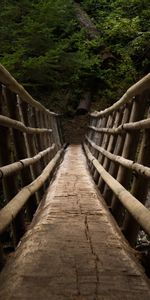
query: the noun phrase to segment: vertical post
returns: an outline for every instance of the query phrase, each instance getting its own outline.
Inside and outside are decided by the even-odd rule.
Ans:
[[[116,135],[112,134],[111,133],[109,140],[107,149],[108,151],[113,153],[114,150],[117,137]],[[115,111],[114,116],[114,123],[112,128],[118,127],[118,125],[120,122],[121,117],[121,113],[119,111]],[[109,160],[106,156],[104,160],[103,167],[104,167],[106,171],[108,171],[110,164],[110,158]],[[106,184],[105,185],[105,181],[102,181],[100,188],[101,193],[102,193]]]
[[[31,117],[33,116],[30,116],[31,112],[29,110],[28,104],[22,101],[22,103],[20,100],[19,104],[19,108],[20,118],[21,122],[25,124],[25,125],[29,127],[33,125],[30,125]],[[24,133],[24,137],[27,151],[27,156],[30,157],[31,157],[37,154],[36,152],[35,143],[35,139],[34,135],[30,134],[28,134]],[[32,181],[36,179],[36,177],[40,174],[40,170],[38,165],[36,163],[33,167],[32,165],[29,167],[30,169]],[[37,203],[39,203],[41,199],[43,193],[41,188],[40,190],[39,189],[35,194]],[[19,97],[18,100],[19,102]]]
[[[28,158],[29,156],[28,150],[27,147],[26,135],[27,134],[23,133],[19,135],[18,136],[17,146],[17,150],[18,160],[19,160],[23,158]],[[27,214],[29,221],[31,221],[35,212],[37,208],[37,200],[35,194],[31,196],[26,205],[27,209]],[[33,179],[31,173],[30,167],[26,168],[21,171],[22,188],[23,187],[31,183]],[[23,119],[21,117],[21,101],[19,97],[17,95],[17,104],[16,108],[18,108],[16,112],[16,116],[19,121],[23,121]]]
[[[119,134],[116,139],[115,144],[114,150],[113,153],[119,156],[122,151],[125,138],[125,136],[121,134]],[[121,124],[128,122],[130,114],[131,108],[129,103],[123,112],[122,109],[120,112],[120,120]],[[109,187],[105,184],[104,190],[103,192],[103,196],[106,202],[110,205],[112,197],[112,192]],[[115,178],[117,173],[118,167],[115,163],[111,161],[110,164],[108,171],[110,175],[111,175]],[[120,125],[119,123],[118,125]],[[122,114],[123,113],[123,116]]]
[[[97,143],[98,147],[100,144],[100,147],[103,141],[104,133],[101,133],[99,137],[99,139]],[[101,126],[102,128],[106,126],[107,118],[105,115],[103,118],[102,116]],[[100,175],[99,174],[96,169],[94,173],[95,174],[93,174],[95,182],[97,183]],[[97,156],[98,162],[101,158],[101,155],[97,150]]]
[[[145,176],[136,175],[136,173],[133,177],[133,183],[132,181],[131,191],[132,195],[139,199],[141,203],[145,204],[148,191],[149,179],[144,177]],[[123,232],[130,243],[133,247],[135,245],[138,233],[140,227],[138,224],[126,210],[124,221],[123,224]],[[142,139],[140,148],[137,160],[138,163],[144,165],[148,167],[150,167],[149,153],[150,145],[150,130],[148,129],[147,128],[144,132]],[[148,111],[148,117],[150,117],[150,111]]]
[[[34,119],[35,123],[35,127],[39,128],[41,127],[40,116],[40,111],[39,111],[36,109],[34,109],[34,114],[35,118]],[[37,138],[37,142],[38,150],[39,152],[43,150],[42,143],[42,135],[37,135],[36,140]],[[43,157],[39,162],[38,166],[39,164],[40,174],[44,168],[44,162]]]
[[[13,130],[13,139],[15,147],[15,151],[16,159],[17,161],[22,159],[28,157],[26,147],[24,134],[20,132],[17,130]],[[7,107],[9,112],[9,116],[14,119],[20,121],[19,110],[19,106],[18,97],[14,94],[13,94],[8,90],[6,90],[6,95]],[[26,206],[27,208],[27,214],[30,221],[31,221],[37,207],[37,203],[34,195],[32,196],[31,196]],[[20,175],[21,179],[21,186],[24,187],[24,186],[29,184],[32,181],[29,169],[23,169]]]
[[[47,148],[48,145],[47,140],[47,133],[44,133],[41,135],[42,139],[42,146],[43,150]],[[40,111],[39,114],[40,118],[40,122],[41,128],[46,128],[44,117],[44,115],[42,111]],[[46,166],[48,162],[46,155],[44,158],[43,156],[44,166]]]
[[[61,145],[63,145],[64,141],[63,133],[62,132],[62,128],[61,115],[57,116],[56,117],[57,123],[58,127],[57,125],[59,133],[59,134]]]
[[[50,124],[49,120],[50,116],[48,114],[46,115],[45,116],[46,127],[49,129],[51,129],[53,128],[50,128]],[[49,147],[52,146],[53,141],[52,140],[52,133],[49,133],[48,138],[48,145]],[[49,158],[49,162],[51,160],[54,155],[54,151],[52,151],[48,156]]]
[[[110,134],[105,133],[107,134],[104,134],[103,142],[101,146],[102,148],[107,149],[109,141],[110,136],[108,135]],[[109,115],[106,127],[108,128],[112,127],[114,119],[114,113]],[[101,186],[103,182],[103,180],[100,176],[98,183],[98,187],[101,191]],[[103,155],[102,154],[100,161],[99,161],[102,166],[103,166],[105,160],[105,156]]]
[[[96,143],[94,144],[99,144],[100,134],[99,132],[94,132],[94,133],[92,140]],[[93,153],[93,156],[96,158],[98,158],[99,152],[95,149],[89,144],[89,147],[90,145]],[[94,125],[98,128],[100,128],[102,120],[101,117],[100,119],[96,119],[96,124]],[[93,164],[91,167],[91,173],[93,173],[94,175],[95,169],[94,165]]]
[[[7,165],[7,164],[12,162],[12,158],[14,155],[14,150],[15,144],[13,144],[13,136],[11,135],[11,131],[7,128],[3,127],[5,128],[0,128],[0,131],[1,141],[3,141],[2,147],[0,147],[0,165],[2,166]],[[2,180],[3,189],[4,193],[5,201],[8,202],[18,193],[18,187],[19,181],[18,183],[18,178],[13,176],[8,176],[10,177],[4,178]],[[22,209],[17,215],[15,219],[13,220],[12,225],[13,238],[14,248],[17,245],[22,235],[24,234],[25,230],[24,213]],[[0,109],[2,113],[5,106],[5,112],[6,114],[7,102],[6,88],[3,85],[2,90],[2,95],[3,105],[1,105]],[[9,98],[9,101],[13,100]]]
[[[97,119],[92,117],[90,117],[90,125],[92,126],[96,126],[97,122]],[[95,132],[94,131],[90,129],[89,134],[89,139],[91,139],[91,141],[94,137]],[[91,171],[93,167],[93,164],[90,162],[89,163],[89,167]],[[89,145],[89,148],[92,154],[93,154],[93,147],[92,149],[91,145]]]
[[[59,136],[58,129],[57,125],[56,116],[51,116],[51,126],[53,127],[51,127],[53,131],[53,136],[56,146],[57,151],[59,148],[60,150],[61,144]]]
[[[137,147],[139,139],[139,131],[136,131],[136,134],[134,131],[134,137],[133,139],[133,134],[131,132],[127,132],[124,144],[122,153],[122,157],[127,158],[134,160],[137,151]],[[129,122],[134,122],[139,120],[143,117],[145,110],[145,101],[141,101],[140,97],[136,97],[133,103],[130,119]],[[119,182],[127,189],[129,188],[131,177],[131,171],[121,166],[119,166],[117,177],[117,181]],[[124,217],[124,209],[122,205],[118,200],[114,194],[112,201],[112,204],[111,209],[116,219],[120,225],[121,225],[123,217]]]

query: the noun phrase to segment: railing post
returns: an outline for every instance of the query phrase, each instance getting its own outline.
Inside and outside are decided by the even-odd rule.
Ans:
[[[28,104],[24,102],[21,101],[18,96],[19,106],[19,110],[20,118],[21,122],[27,126],[30,126],[30,122],[32,122],[30,119],[30,121],[28,120],[32,117],[28,115],[29,111],[28,110]],[[35,142],[35,138],[33,134],[28,134],[24,133],[25,145],[26,145],[27,155],[28,158],[34,156],[34,155],[38,153],[36,153]],[[40,174],[40,171],[39,166],[36,165],[32,166],[32,165],[29,167],[30,169],[32,181]],[[35,197],[36,197],[37,204],[40,202],[43,192],[38,191],[38,192],[35,193]]]
[[[132,195],[139,199],[141,203],[145,204],[148,190],[149,182],[149,178],[146,178],[143,176],[138,175],[134,174],[132,183],[131,190]],[[130,243],[133,247],[135,245],[138,233],[140,227],[138,224],[128,212],[126,212],[123,224],[123,232]],[[150,130],[148,129],[144,131],[138,156],[137,161],[140,164],[150,167],[149,151],[150,147]],[[148,117],[150,117],[150,110],[148,113]]]
[[[116,135],[112,134],[111,134],[109,138],[109,140],[107,150],[112,153],[113,153],[117,137]],[[120,122],[121,118],[121,114],[118,109],[116,112],[115,110],[114,117],[114,122],[112,128],[117,127]],[[103,165],[104,169],[108,171],[110,164],[110,160],[106,157],[105,156]],[[99,183],[99,188],[101,192],[102,194],[105,186],[105,183],[102,179],[102,182]],[[110,204],[109,202],[108,204]]]
[[[93,142],[94,140],[96,144],[99,144],[100,136],[101,135],[97,132],[94,132],[93,135]],[[96,121],[95,126],[99,128],[100,128],[102,121],[102,119],[100,118],[96,120],[94,121]],[[96,158],[97,158],[99,154],[97,150],[92,148],[91,146],[91,151]],[[94,176],[95,170],[95,168],[92,164],[91,169],[91,174],[92,172]],[[91,130],[90,128],[89,130]]]
[[[41,136],[42,142],[42,150],[47,148],[48,144],[47,141],[48,143],[47,133],[43,133]],[[39,114],[40,122],[40,126],[41,128],[45,128],[46,126],[45,127],[44,113],[40,111]],[[47,165],[48,161],[46,155],[43,159],[44,163],[44,167]]]
[[[57,125],[60,139],[61,145],[63,145],[64,141],[63,133],[62,132],[62,128],[61,115],[57,115],[59,116],[56,116]]]
[[[47,127],[49,129],[51,129],[50,124],[50,119],[49,121],[50,117],[49,115],[45,115],[46,128]],[[52,146],[53,142],[52,135],[54,133],[50,133],[48,136],[48,145],[49,147]],[[56,150],[52,151],[53,152],[49,154],[49,160],[51,160],[54,155],[55,151]]]
[[[61,144],[59,136],[58,127],[56,120],[56,116],[51,116],[51,126],[53,133],[52,131],[54,141],[56,145],[56,149],[58,150],[59,148],[60,150]]]
[[[0,130],[0,134],[2,143],[2,147],[0,147],[0,164],[1,166],[9,164],[8,163],[8,162],[12,162],[12,157],[14,156],[13,152],[17,149],[12,149],[12,141],[13,137],[10,132],[11,131],[7,128],[1,128]],[[2,180],[4,195],[6,203],[8,202],[17,194],[18,190],[18,184],[19,186],[18,178],[13,176],[8,176],[10,177],[4,178]],[[24,212],[20,211],[13,222],[12,223],[13,240],[14,246],[15,248],[18,243],[21,237],[24,233],[25,231]],[[3,100],[3,106],[1,102],[0,108],[1,112],[5,106],[5,112],[7,112],[7,104],[10,109],[9,103],[8,105],[7,101],[8,99],[6,93],[6,89],[3,85],[2,90],[2,95],[1,99]],[[9,98],[9,101],[13,100]],[[9,97],[11,96],[10,94]]]
[[[96,140],[97,144],[97,145],[101,145],[103,141],[104,133],[101,133],[99,136],[99,138],[97,134]],[[105,115],[104,118],[103,116],[100,124],[100,127],[103,127],[101,128],[105,127],[107,121],[107,117]],[[95,182],[97,183],[99,178],[99,174],[95,168],[94,169],[94,174],[93,174]],[[99,152],[97,150],[96,153],[96,157],[99,161],[100,157],[101,157]],[[93,153],[91,150],[91,152],[93,155],[94,149],[91,149],[93,150]]]
[[[26,135],[27,134],[23,133],[19,135],[20,139],[18,141],[20,151],[18,153],[18,159],[26,158],[30,156],[27,155],[29,155],[27,147]],[[27,214],[30,221],[31,221],[35,212],[37,208],[37,200],[35,195],[32,195],[27,203]],[[28,168],[26,168],[21,171],[22,187],[26,186],[27,185],[32,182],[33,179],[31,173],[30,167]],[[18,111],[17,113],[19,122],[20,121],[22,121],[21,112],[21,101],[19,97],[17,95],[17,102]]]
[[[109,141],[109,137],[110,138],[109,134],[105,133],[107,134],[104,134],[103,143],[102,141],[101,147],[105,149],[107,149]],[[108,128],[112,127],[114,119],[114,113],[113,113],[109,115],[108,120],[106,126],[106,128]],[[101,165],[103,165],[105,160],[105,156],[103,155],[101,155],[99,161]],[[100,176],[99,178],[98,184],[98,188],[100,189],[101,192],[101,187],[103,180]]]
[[[35,127],[39,127],[39,128],[41,127],[40,118],[40,111],[36,109],[34,109],[34,113],[35,119],[34,118],[35,122]],[[42,151],[43,150],[42,143],[42,135],[40,134],[38,135],[37,135],[36,139],[37,143],[38,151]],[[44,161],[45,160],[41,159],[38,165],[39,165],[40,173],[41,173],[44,168]]]
[[[121,134],[119,134],[116,139],[113,154],[118,155],[122,152],[125,136]],[[118,125],[123,124],[126,122],[128,122],[131,109],[130,103],[125,109],[122,116],[122,109],[120,112],[120,121]],[[111,204],[112,196],[112,192],[107,185],[105,185],[103,193],[103,196],[105,200],[109,205]],[[110,167],[109,165],[108,173],[114,177],[115,177],[117,173],[118,167],[114,162],[110,162]]]
[[[128,159],[134,160],[139,139],[139,132],[134,133],[134,137],[133,139],[133,134],[128,132],[126,135],[122,152],[121,156],[125,158],[130,158]],[[133,103],[133,104],[130,117],[129,122],[134,122],[139,120],[143,117],[145,110],[145,101],[140,101],[140,100],[139,96],[138,98],[136,97]],[[116,177],[117,181],[121,183],[124,187],[128,189],[130,183],[131,175],[131,171],[121,166],[119,166],[118,172]],[[119,224],[121,224],[123,217],[124,213],[122,207],[123,209],[123,207],[116,197],[117,196],[113,196],[111,208],[112,211]]]

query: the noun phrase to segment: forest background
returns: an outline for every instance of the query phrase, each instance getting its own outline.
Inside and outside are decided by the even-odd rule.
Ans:
[[[92,109],[101,109],[114,102],[125,92],[128,87],[150,71],[150,45],[149,41],[150,33],[150,0],[92,0],[76,1],[83,11],[83,16],[85,11],[97,32],[92,38],[88,30],[88,26],[83,26],[77,17],[75,6],[75,2],[70,0],[19,0],[2,0],[0,12],[0,43],[1,47],[0,54],[1,62],[11,73],[35,98],[52,110],[63,113],[67,115],[74,113],[79,102],[87,91],[90,91],[92,100]]]

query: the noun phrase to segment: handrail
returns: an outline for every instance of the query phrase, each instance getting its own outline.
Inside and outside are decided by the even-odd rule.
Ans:
[[[59,159],[63,151],[63,149],[60,149],[55,156],[49,163],[43,171],[40,176],[39,176],[32,182],[27,186],[26,186],[9,202],[0,212],[0,234],[4,231],[7,226],[12,222],[18,213],[25,204],[30,197],[41,187],[43,186],[43,185],[50,175]]]
[[[150,173],[150,158],[149,154],[150,150],[150,109],[149,105],[150,89],[150,73],[136,83],[130,87],[121,99],[103,111],[97,112],[90,114],[88,129],[85,139],[86,146],[85,144],[86,153],[88,157],[90,170],[97,185],[112,213],[131,245],[135,246],[140,226],[144,226],[144,230],[150,234],[150,232],[143,222],[144,220],[144,216],[141,224],[139,213],[134,206],[135,199],[143,205],[145,205],[148,193]],[[134,200],[133,206],[135,209],[135,215],[128,204],[128,198]],[[127,196],[127,200],[125,202],[125,196],[121,198],[117,191],[121,188],[118,184],[120,184],[123,188],[123,195]],[[108,182],[113,182],[114,186]],[[129,191],[133,195],[129,196]],[[140,212],[146,211],[145,208]]]
[[[36,155],[30,158],[26,158],[21,160],[2,167],[0,167],[0,178],[3,178],[11,175],[18,171],[22,170],[22,169],[34,164],[37,162],[47,154],[53,150],[55,149],[56,145],[54,144],[52,144],[52,146],[40,152]]]
[[[116,102],[111,106],[100,112],[96,111],[95,112],[90,114],[92,117],[96,117],[96,118],[101,116],[101,117],[113,112],[115,110],[116,110],[123,105],[129,101],[134,97],[141,94],[146,90],[150,88],[150,73],[143,78],[129,88],[123,96]]]
[[[116,180],[100,165],[98,161],[91,153],[86,145],[87,144],[84,144],[84,148],[87,156],[89,160],[95,167],[104,180],[124,206],[132,215],[134,219],[138,222],[146,233],[150,235],[150,211],[146,208],[134,197]]]
[[[36,134],[47,133],[51,133],[52,131],[52,129],[42,128],[34,128],[25,126],[22,122],[12,119],[2,115],[0,115],[0,125],[3,126],[19,130],[20,131],[30,134]]]
[[[117,155],[113,154],[110,152],[99,146],[98,146],[93,142],[86,136],[85,137],[85,138],[92,147],[97,150],[106,157],[118,164],[119,164],[127,168],[136,172],[136,173],[146,177],[150,178],[150,168],[142,165],[131,160],[123,158],[122,156]]]
[[[2,200],[0,204],[4,206],[0,211],[0,233],[4,232],[7,227],[10,234],[10,242],[16,247],[21,237],[26,230],[26,224],[30,222],[42,198],[48,183],[51,179],[51,175],[55,167],[61,158],[62,154],[64,150],[63,145],[63,141],[60,124],[61,120],[59,115],[48,110],[39,102],[34,100],[30,94],[18,83],[2,65],[0,65],[0,122],[0,134],[1,138],[0,153],[0,177],[1,181],[0,190]],[[2,251],[0,251],[0,266],[2,263]]]
[[[20,96],[21,99],[29,104],[35,108],[48,114],[56,116],[57,114],[47,109],[39,102],[34,99],[33,98],[24,88],[22,85],[17,82],[5,68],[4,66],[0,64],[0,82],[1,82],[9,88],[9,90],[10,90]]]
[[[88,126],[88,128],[93,130],[97,132],[112,134],[120,134],[125,133],[125,129],[126,131],[130,131],[146,129],[150,128],[150,118],[136,122],[126,123],[119,125],[121,126],[110,128],[100,128],[92,126]]]

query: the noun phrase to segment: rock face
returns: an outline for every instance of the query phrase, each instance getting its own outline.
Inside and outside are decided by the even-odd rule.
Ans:
[[[81,146],[77,145],[71,145],[67,150],[63,161],[52,184],[49,188],[46,197],[42,202],[34,219],[30,228],[18,248],[14,256],[5,268],[1,275],[0,282],[0,299],[9,300],[39,300],[43,299],[48,300],[118,300],[122,299],[135,300],[150,300],[150,288],[144,274],[143,270],[138,264],[133,255],[131,250],[118,230],[96,187],[88,170],[86,160]]]

